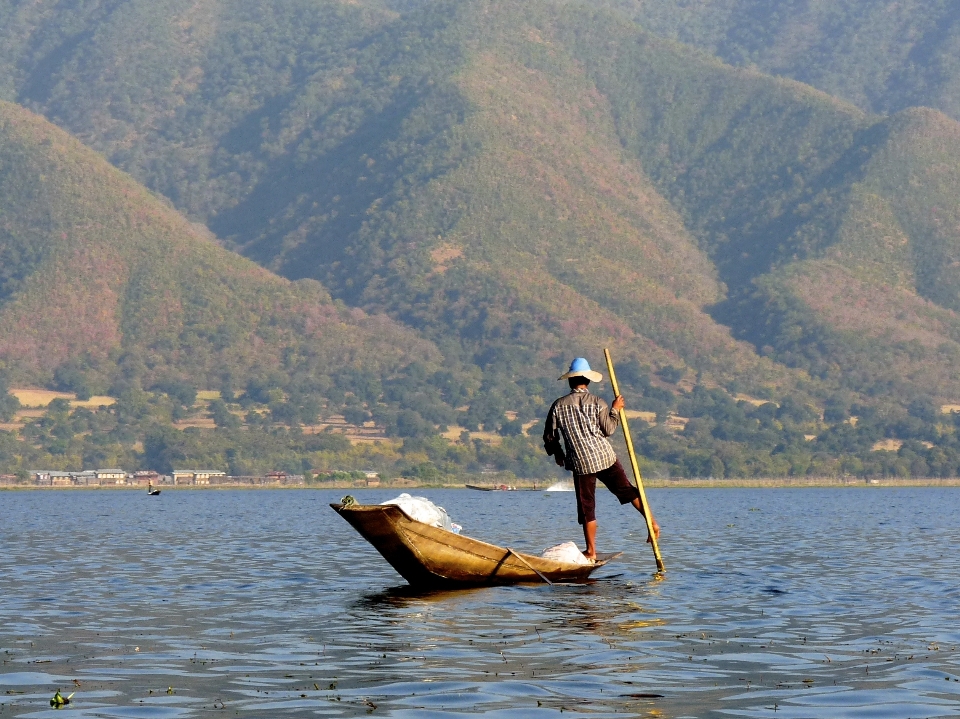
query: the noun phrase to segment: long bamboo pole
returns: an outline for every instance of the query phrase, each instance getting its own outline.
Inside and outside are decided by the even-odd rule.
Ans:
[[[507,546],[508,555],[511,554],[514,556],[528,568],[534,572],[545,582],[549,585],[553,585],[555,583],[552,581],[523,558],[520,554],[508,547]]]
[[[658,572],[664,572],[665,568],[660,553],[652,522],[652,513],[646,498],[641,475],[627,421],[625,410],[620,408],[619,414],[628,453],[634,475],[647,528],[656,562]],[[604,353],[614,395],[619,396],[620,394],[613,363],[609,350],[605,348]]]

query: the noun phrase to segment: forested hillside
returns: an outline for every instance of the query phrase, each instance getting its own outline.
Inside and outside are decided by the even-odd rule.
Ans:
[[[0,366],[4,396],[9,385],[39,384],[77,393],[81,397],[109,394],[120,399],[112,417],[117,433],[108,440],[110,458],[127,455],[136,441],[193,405],[198,389],[214,389],[227,398],[242,395],[280,417],[292,416],[302,423],[315,423],[319,415],[346,410],[344,391],[359,396],[365,388],[402,374],[405,384],[416,387],[412,363],[424,374],[440,368],[442,357],[435,347],[383,316],[371,316],[333,301],[318,282],[307,280],[291,283],[218,246],[206,231],[192,226],[167,205],[64,132],[17,106],[0,102]],[[395,417],[397,401],[372,404]],[[59,444],[61,454],[82,451],[82,439],[76,446]],[[14,444],[6,449],[21,454],[28,446]]]
[[[890,114],[914,106],[930,106],[960,120],[960,14],[952,0],[909,0],[893,3],[883,0],[836,0],[829,2],[746,0],[604,0],[603,4],[621,10],[649,30],[664,37],[698,46],[734,65],[754,67],[768,73],[796,79],[854,103],[865,110]]]
[[[728,297],[712,309],[714,315],[768,356],[859,392],[908,402],[919,393],[951,396],[960,390],[956,368],[958,285],[954,262],[960,239],[950,217],[960,186],[960,156],[952,135],[960,125],[935,111],[906,111],[889,119],[870,116],[808,87],[694,58],[684,47],[642,36],[629,24],[618,29],[570,23],[569,41],[575,44],[612,106],[621,139],[682,214],[728,287]]]
[[[610,342],[651,369],[699,359],[722,383],[740,377],[747,391],[777,391],[787,375],[739,345],[702,310],[721,297],[714,273],[675,214],[637,167],[624,158],[608,115],[586,78],[569,87],[565,80],[578,74],[575,58],[556,53],[541,58],[525,13],[550,14],[550,5],[502,6],[441,2],[388,22],[368,9],[332,2],[235,4],[226,16],[218,3],[204,4],[218,19],[182,15],[197,4],[170,5],[165,16],[134,2],[86,23],[113,38],[128,22],[152,34],[122,44],[81,38],[47,74],[48,97],[21,95],[19,100],[44,112],[212,228],[229,245],[290,277],[317,277],[348,303],[394,315],[440,344],[459,375],[486,368],[488,409],[472,408],[492,426],[507,408],[531,418],[545,405],[539,380],[557,374],[571,339],[591,348]],[[131,70],[130,78],[102,68],[126,65],[110,47],[171,55],[164,78]],[[193,22],[218,31],[190,43],[178,32]],[[540,146],[547,135],[538,122],[556,122],[550,146]],[[581,94],[593,92],[597,107],[581,107]],[[539,163],[538,187],[531,184],[532,162]],[[139,93],[130,113],[123,109],[131,92]],[[531,121],[517,123],[516,112],[526,113]]]
[[[384,317],[370,317],[332,301],[317,281],[288,282],[219,247],[207,232],[188,223],[174,211],[68,135],[14,105],[0,104],[0,198],[2,273],[0,287],[0,355],[12,380],[48,383],[65,363],[78,369],[95,393],[102,393],[119,380],[113,365],[119,355],[123,373],[148,385],[165,379],[189,379],[206,387],[228,386],[236,378],[296,371],[322,381],[322,368],[349,367],[378,377],[407,365],[414,356],[433,363],[441,357],[434,348]]]
[[[957,202],[960,180],[957,122],[933,110],[905,110],[889,116],[863,111],[897,108],[844,93],[862,108],[801,83],[723,64],[700,51],[650,33],[616,12],[578,3],[500,1],[379,3],[135,0],[66,7],[54,2],[6,7],[0,21],[0,64],[8,68],[6,96],[49,117],[211,230],[218,242],[297,282],[283,292],[316,294],[283,308],[296,314],[315,304],[357,323],[386,323],[383,337],[348,331],[327,347],[370,362],[345,381],[312,362],[276,361],[282,403],[314,401],[408,438],[429,436],[451,425],[469,433],[456,443],[430,440],[420,463],[498,467],[537,474],[534,422],[559,390],[555,380],[573,352],[599,362],[601,346],[613,347],[634,406],[658,415],[638,439],[655,471],[695,475],[957,473],[960,459],[952,422],[938,407],[960,402],[960,289]],[[181,297],[131,293],[125,334],[91,318],[105,344],[153,346],[140,386],[148,390],[169,375],[230,394],[265,371],[231,339],[260,331],[255,310],[233,330],[227,308],[252,302],[214,292],[193,303],[224,315],[200,320],[205,330],[166,336],[154,327]],[[10,370],[43,383],[114,383],[123,366],[109,350],[80,359],[53,313],[32,331],[51,345],[11,363]],[[39,221],[24,214],[0,288],[12,308],[57,242],[27,238]],[[32,208],[28,192],[48,185],[11,160],[1,176],[10,208]],[[194,271],[195,262],[164,264],[167,249],[158,249],[148,273],[165,288]],[[517,437],[515,446],[492,460],[469,437],[480,430]],[[115,211],[87,194],[70,211],[81,218]],[[64,283],[63,307],[87,303],[87,281]],[[688,4],[683,29],[694,33],[699,10],[724,4]],[[881,438],[908,443],[899,453],[871,451]],[[217,341],[237,371],[224,380]],[[102,239],[103,247],[127,247],[121,233]],[[838,9],[845,33],[861,21]],[[365,341],[386,343],[391,352],[360,350]],[[90,303],[89,318],[105,317],[113,310]],[[626,9],[653,17],[656,2]],[[941,95],[955,78],[945,63]],[[728,21],[745,8],[730,2]],[[766,14],[753,19],[779,28]]]

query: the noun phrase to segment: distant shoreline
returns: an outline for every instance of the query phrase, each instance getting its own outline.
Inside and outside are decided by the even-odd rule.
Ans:
[[[913,479],[891,478],[872,480],[853,479],[815,478],[729,479],[675,479],[666,480],[658,479],[644,480],[644,487],[650,489],[691,488],[726,489],[761,488],[830,488],[921,487],[960,487],[960,477],[944,479]],[[335,483],[320,485],[260,485],[224,484],[195,486],[185,485],[160,485],[160,489],[165,492],[171,491],[266,490],[351,490],[355,491],[386,490],[406,491],[413,489],[467,489],[463,483],[437,484],[405,482],[397,485],[361,486],[345,483]],[[115,485],[91,486],[61,486],[5,485],[0,487],[0,491],[55,490],[78,491],[108,491],[145,492],[144,487]],[[515,482],[516,491],[546,491],[546,487],[534,487],[529,483]]]

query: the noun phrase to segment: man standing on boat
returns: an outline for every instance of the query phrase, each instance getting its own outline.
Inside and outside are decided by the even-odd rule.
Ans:
[[[638,489],[629,480],[608,439],[619,427],[619,410],[625,406],[623,396],[617,396],[609,408],[605,401],[589,392],[589,382],[600,382],[603,378],[599,372],[591,370],[588,361],[583,358],[575,358],[568,371],[558,379],[568,381],[571,392],[553,403],[547,416],[543,437],[546,453],[554,457],[557,464],[573,472],[577,504],[578,522],[582,525],[586,544],[584,555],[590,559],[596,559],[596,535],[595,496],[597,479],[601,481],[624,504],[631,503],[643,515]],[[659,538],[660,530],[655,518],[650,518],[655,535]]]

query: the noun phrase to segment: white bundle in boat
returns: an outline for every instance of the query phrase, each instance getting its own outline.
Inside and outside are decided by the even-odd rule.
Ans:
[[[432,526],[442,528],[455,533],[459,533],[462,527],[452,522],[445,509],[435,504],[425,497],[414,497],[406,493],[402,493],[398,497],[381,503],[383,505],[395,505],[399,507],[414,520],[422,522]]]
[[[571,541],[548,548],[541,554],[541,558],[570,564],[585,565],[593,562],[582,554],[575,542]]]

